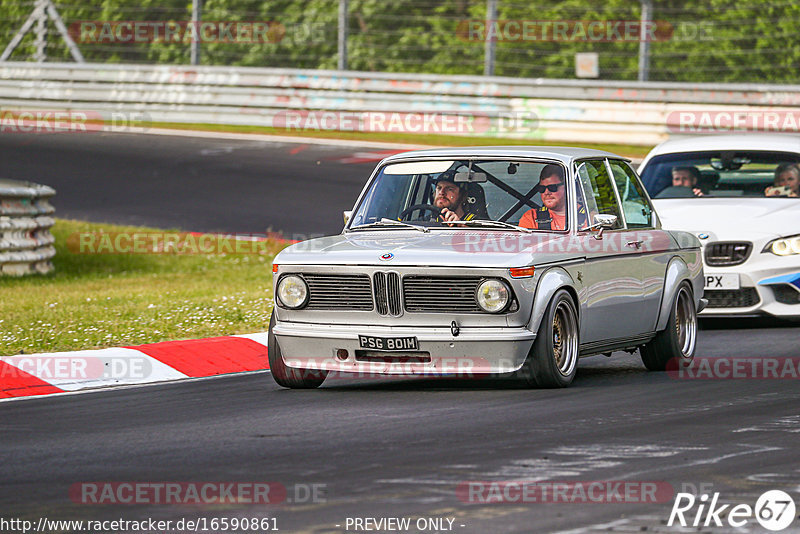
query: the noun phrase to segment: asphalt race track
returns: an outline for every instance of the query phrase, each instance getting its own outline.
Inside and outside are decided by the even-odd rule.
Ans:
[[[145,135],[87,133],[83,134],[0,134],[0,178],[27,180],[52,186],[58,191],[53,203],[59,217],[191,231],[219,231],[241,233],[263,233],[268,228],[296,238],[313,235],[339,233],[343,225],[342,212],[351,208],[375,164],[388,150],[325,145]]]
[[[574,385],[566,390],[530,390],[504,379],[330,379],[314,392],[277,388],[268,373],[0,403],[0,516],[30,519],[143,520],[274,518],[281,532],[355,532],[353,518],[420,518],[453,520],[451,527],[406,532],[682,532],[666,525],[677,492],[719,494],[719,504],[754,504],[763,492],[777,488],[789,492],[800,506],[800,464],[796,447],[800,425],[800,377],[777,379],[705,379],[645,371],[637,353],[582,359]],[[300,145],[170,138],[94,136],[91,143],[73,136],[0,137],[2,176],[50,184],[60,190],[55,202],[59,216],[200,230],[261,231],[266,224],[293,234],[338,231],[341,209],[348,209],[374,163],[346,163],[358,149],[309,146],[293,153]],[[286,490],[286,500],[269,504],[90,504],[75,496],[75,485],[102,482],[162,482],[271,483]],[[798,363],[797,326],[763,320],[702,322],[696,357]],[[485,503],[459,490],[469,481],[584,482],[656,484],[657,502],[586,502],[587,498],[554,503],[528,502]],[[719,533],[735,531],[726,523],[682,531]],[[753,518],[736,532],[766,532]],[[699,509],[697,505],[684,515],[690,523]],[[784,532],[800,532],[798,519]]]
[[[678,531],[664,527],[673,501],[646,504],[540,503],[467,504],[456,495],[460,482],[494,480],[650,481],[693,492],[696,487],[720,493],[720,502],[754,504],[758,495],[771,488],[798,492],[797,434],[800,393],[796,380],[708,380],[672,378],[665,373],[647,373],[636,356],[617,354],[611,359],[596,356],[582,361],[574,386],[565,390],[527,390],[503,380],[329,380],[319,391],[280,390],[266,373],[238,377],[9,403],[0,406],[0,427],[3,433],[0,506],[20,517],[115,519],[205,517],[275,517],[282,532],[343,532],[347,517],[456,517],[457,532],[553,532],[613,523],[625,531]],[[73,503],[68,496],[72,484],[93,481],[188,481],[277,482],[304,498],[303,485],[323,485],[324,502],[268,506],[87,505]],[[796,356],[796,329],[730,329],[701,332],[698,355],[764,357],[764,339],[770,338],[770,357]]]

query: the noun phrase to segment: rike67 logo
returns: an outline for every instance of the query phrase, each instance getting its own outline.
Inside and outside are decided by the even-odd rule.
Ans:
[[[736,528],[746,527],[754,518],[763,528],[773,531],[780,531],[785,529],[794,521],[796,510],[795,503],[789,494],[780,490],[770,490],[760,495],[753,508],[748,504],[718,504],[720,492],[715,492],[709,502],[709,495],[703,494],[698,498],[689,493],[677,493],[667,525],[672,526],[676,523],[682,527],[721,527],[726,526]]]

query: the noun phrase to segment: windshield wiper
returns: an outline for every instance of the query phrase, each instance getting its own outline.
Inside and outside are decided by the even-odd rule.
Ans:
[[[383,218],[378,221],[371,223],[359,225],[349,228],[348,231],[371,228],[391,226],[399,226],[411,228],[422,232],[427,233],[430,231],[428,228],[401,221],[385,218]]]
[[[513,229],[527,233],[532,233],[534,230],[502,221],[474,219],[465,221],[459,220],[449,221],[445,224],[461,224],[469,226],[492,226]]]

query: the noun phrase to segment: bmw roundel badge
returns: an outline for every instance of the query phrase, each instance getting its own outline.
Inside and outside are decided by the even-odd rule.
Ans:
[[[381,260],[388,261],[394,258],[394,254],[389,252],[382,254],[380,257]]]
[[[701,233],[697,234],[697,237],[702,240],[708,239],[710,237],[709,234],[705,233]]]

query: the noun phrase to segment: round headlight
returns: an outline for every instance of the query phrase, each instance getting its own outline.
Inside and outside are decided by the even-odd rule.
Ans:
[[[278,284],[277,295],[281,304],[287,308],[294,309],[300,308],[306,304],[308,300],[308,287],[304,280],[299,276],[295,275],[289,275],[282,278]]]
[[[476,298],[479,305],[484,311],[491,313],[496,313],[504,311],[509,303],[510,299],[510,292],[508,286],[500,280],[491,279],[483,281],[477,288],[476,293]]]
[[[792,254],[791,245],[789,241],[785,239],[781,239],[772,243],[771,250],[773,253],[780,256],[784,256]]]

